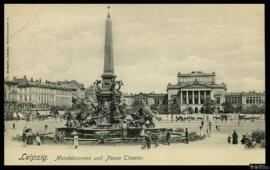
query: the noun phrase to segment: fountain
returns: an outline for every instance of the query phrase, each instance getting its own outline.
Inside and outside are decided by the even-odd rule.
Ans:
[[[94,141],[98,143],[104,143],[109,141],[118,140],[134,140],[138,140],[142,138],[141,133],[143,131],[153,133],[163,133],[164,136],[168,130],[172,132],[172,129],[162,128],[148,128],[144,129],[144,125],[147,119],[152,123],[153,116],[148,116],[152,114],[152,112],[145,117],[142,112],[140,115],[133,114],[133,118],[135,119],[140,123],[133,127],[129,126],[127,129],[126,135],[123,135],[124,130],[121,124],[125,119],[127,115],[123,106],[121,102],[121,93],[120,89],[123,84],[122,81],[116,81],[116,75],[114,74],[113,55],[112,27],[111,18],[109,10],[106,21],[105,32],[105,47],[104,64],[104,68],[102,76],[101,75],[102,80],[96,80],[94,84],[97,100],[97,106],[93,109],[95,109],[94,115],[91,115],[92,122],[96,125],[95,128],[91,127],[66,127],[56,128],[56,138],[58,142],[64,139],[68,139],[72,140],[72,133],[75,129],[79,136],[80,140]],[[144,122],[140,122],[141,117]],[[145,110],[148,113],[152,111]]]

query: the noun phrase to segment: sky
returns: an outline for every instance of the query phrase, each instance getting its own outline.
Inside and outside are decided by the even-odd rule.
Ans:
[[[192,71],[200,71],[210,73],[214,71],[216,75],[216,83],[226,83],[228,92],[254,91],[265,91],[264,17],[264,6],[260,4],[196,4],[154,4],[143,5],[113,4],[111,10],[112,29],[113,33],[114,71],[117,76],[117,80],[122,80],[124,84],[121,90],[126,93],[150,92],[165,93],[168,83],[177,84],[177,72],[188,73]],[[9,77],[21,77],[25,75],[30,78],[53,81],[76,80],[82,83],[87,87],[93,84],[95,80],[100,79],[103,71],[105,31],[105,24],[108,4],[85,4],[81,5],[33,4],[5,4],[5,49],[9,48],[9,54],[5,53],[5,60],[9,57],[10,72]]]

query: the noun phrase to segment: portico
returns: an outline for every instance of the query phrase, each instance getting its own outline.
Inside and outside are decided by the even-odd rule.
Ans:
[[[226,86],[224,83],[218,84],[215,83],[215,73],[213,73],[191,72],[193,73],[188,74],[184,74],[178,73],[178,80],[177,84],[173,85],[172,84],[168,84],[167,88],[168,94],[168,101],[169,105],[173,104],[178,104],[179,107],[182,113],[183,112],[187,111],[190,106],[194,112],[196,113],[203,112],[203,106],[207,98],[215,101],[217,111],[218,110],[222,110],[222,104],[225,100],[225,96]]]

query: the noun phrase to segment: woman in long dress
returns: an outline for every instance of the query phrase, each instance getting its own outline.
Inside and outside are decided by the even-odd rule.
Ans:
[[[238,144],[238,135],[234,129],[234,131],[232,135],[232,144]]]
[[[75,131],[73,131],[72,134],[74,137],[74,141],[73,142],[75,150],[76,149],[77,149],[79,144],[79,140],[78,133]]]

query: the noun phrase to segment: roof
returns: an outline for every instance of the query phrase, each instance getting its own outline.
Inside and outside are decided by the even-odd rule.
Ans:
[[[7,84],[15,84],[15,85],[19,83],[19,82],[11,80],[5,80],[4,83]]]
[[[252,91],[250,92],[235,92],[227,93],[224,95],[229,96],[258,96],[259,95],[263,96],[266,94],[264,93]]]
[[[24,82],[20,82],[18,85],[18,87],[40,87],[45,88],[58,89],[71,91],[76,90],[76,89],[69,87],[61,85],[56,83],[50,82],[46,82],[30,81],[22,81]]]
[[[222,88],[226,89],[226,85],[223,83],[219,84],[213,83],[206,83],[195,81],[193,82],[185,83],[181,83],[174,85],[168,84],[167,89],[175,89],[190,88],[199,88],[203,87],[210,88]]]
[[[124,97],[164,97],[167,95],[164,93],[140,93],[136,94],[124,94]]]
[[[215,76],[215,72],[209,73],[204,73],[200,71],[192,71],[191,73],[187,73],[181,74],[179,71],[177,75],[179,77],[185,77],[200,76]]]

